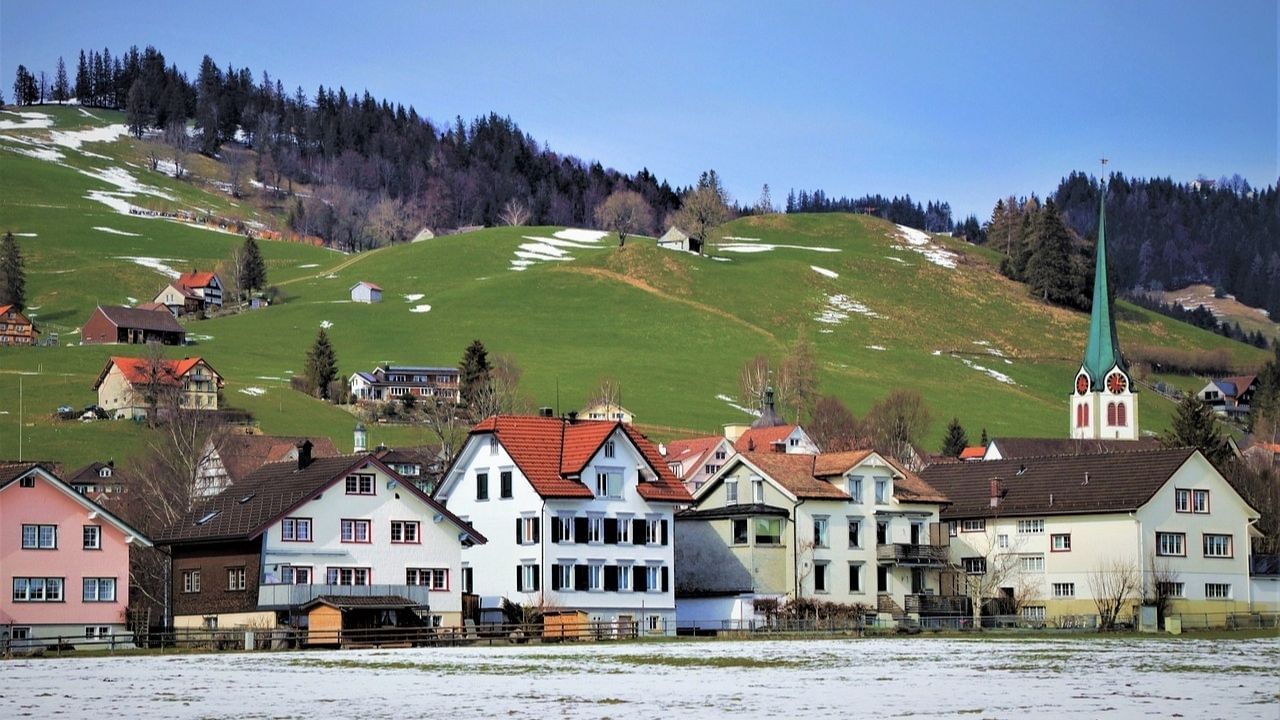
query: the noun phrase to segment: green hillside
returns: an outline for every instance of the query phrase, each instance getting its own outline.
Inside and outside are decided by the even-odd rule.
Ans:
[[[747,217],[722,227],[706,258],[656,248],[652,239],[629,239],[626,245],[561,228],[501,228],[422,241],[349,257],[300,244],[264,242],[270,281],[283,287],[287,300],[266,310],[187,324],[199,344],[172,353],[204,355],[227,379],[226,400],[255,413],[267,432],[330,435],[340,447],[349,447],[352,415],[287,389],[320,325],[328,325],[344,375],[383,362],[455,365],[471,339],[481,338],[492,353],[511,353],[525,372],[522,388],[538,404],[575,408],[604,374],[620,380],[624,404],[646,424],[708,433],[747,417],[717,396],[735,396],[740,365],[761,352],[778,358],[800,336],[814,341],[821,367],[820,390],[841,397],[858,413],[894,387],[916,388],[935,410],[930,445],[940,439],[946,420],[957,415],[975,437],[983,426],[992,435],[1062,435],[1067,425],[1066,397],[1084,345],[1088,316],[1039,303],[998,273],[990,255],[949,238],[909,237],[890,224],[866,216],[830,215]],[[56,116],[55,128],[0,129],[0,229],[36,235],[21,239],[28,266],[30,305],[42,327],[60,332],[61,347],[0,351],[0,421],[0,458],[17,455],[18,373],[22,374],[24,455],[76,462],[137,452],[144,437],[132,423],[62,423],[50,417],[57,404],[85,405],[95,400],[89,388],[108,354],[140,354],[140,348],[77,346],[74,331],[95,304],[149,299],[165,278],[130,258],[163,258],[174,269],[223,261],[243,238],[163,220],[125,215],[86,195],[115,187],[84,174],[118,168],[173,200],[138,194],[129,202],[212,209],[221,215],[270,220],[251,197],[235,202],[206,181],[224,170],[207,160],[194,181],[178,181],[147,169],[137,142],[127,139],[83,146],[94,155],[59,146],[58,162],[18,153],[36,147],[10,138],[46,138],[51,129],[120,120],[118,114],[36,109]],[[1187,348],[1229,347],[1241,364],[1262,364],[1262,352],[1121,303],[1120,342]],[[1173,406],[1148,392],[1139,406],[1142,428],[1156,432],[1167,425]],[[376,306],[349,303],[348,287],[362,279],[382,286],[385,300]],[[394,444],[423,441],[421,428],[377,427],[370,439]]]

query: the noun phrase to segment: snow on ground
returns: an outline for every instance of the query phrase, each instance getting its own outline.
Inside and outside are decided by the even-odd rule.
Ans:
[[[2,111],[0,115],[0,130],[24,130],[50,128],[53,124],[53,116],[44,113],[32,112]],[[8,119],[14,117],[18,119]]]
[[[712,260],[722,262],[729,262],[733,261],[729,258],[719,257],[711,257]]]
[[[50,140],[54,144],[97,157],[103,156],[85,152],[82,147],[83,143],[90,142],[114,142],[117,138],[128,135],[128,127],[123,124],[110,125],[79,130],[55,131],[50,132]]]
[[[742,406],[735,401],[732,397],[724,394],[717,394],[716,399],[720,400],[737,410],[746,414],[759,417],[761,413],[760,411]]]
[[[821,323],[833,325],[841,324],[848,318],[851,313],[864,315],[873,318],[884,318],[880,314],[873,311],[865,305],[844,294],[827,295],[825,307],[813,318]]]
[[[264,395],[266,390],[262,388],[254,386],[239,389],[239,392],[251,396],[258,397]]]
[[[837,272],[824,268],[817,266],[810,265],[810,268],[815,272],[824,276],[831,278],[838,278],[839,274]]]
[[[30,138],[19,136],[0,136],[0,141],[7,143],[6,149],[19,154],[50,162],[61,162],[66,158],[61,152],[44,144],[37,142]]]
[[[166,263],[186,263],[187,261],[182,259],[168,258],[159,258],[143,256],[115,256],[115,259],[126,260],[142,266],[152,269],[161,274],[171,278],[176,278],[182,274],[170,266]]]
[[[956,268],[957,255],[934,244],[930,236],[923,231],[897,224],[898,236],[908,243],[904,246],[894,246],[894,249],[903,249],[921,254],[929,261],[941,267],[952,269]]]
[[[320,265],[315,263],[311,263],[307,264],[300,265],[297,267],[304,269],[316,268]]]
[[[12,233],[16,237],[22,237],[33,238],[38,237],[38,234],[33,232],[24,232],[20,233]]]
[[[163,654],[127,657],[14,659],[5,662],[6,691],[0,696],[0,717],[50,716],[80,707],[108,717],[151,718],[358,716],[373,719],[403,717],[407,708],[446,708],[450,718],[537,717],[579,718],[620,717],[866,717],[1085,718],[1182,717],[1206,719],[1276,717],[1280,644],[1274,640],[1114,639],[1066,636],[1046,639],[972,639],[908,638],[616,643],[257,653]]]
[[[1015,386],[1017,385],[1016,381],[1006,374],[979,364],[969,359],[953,355],[958,359],[966,366],[972,369],[983,373],[1002,383]]]
[[[754,243],[721,243],[714,246],[721,251],[740,253],[756,253],[767,252],[779,249],[793,249],[827,253],[842,252],[837,248],[818,246],[806,246],[786,244]]]
[[[139,237],[139,234],[120,230],[104,226],[95,226],[91,229],[110,234],[133,237]]]
[[[725,240],[741,242],[758,242],[762,241],[758,238],[754,238],[735,236],[724,236],[721,240]]]
[[[425,313],[431,310],[432,306],[428,304],[420,304],[410,309],[410,312],[417,313]]]
[[[901,264],[908,265],[906,261],[901,258],[894,256],[884,256],[886,259],[897,262]]]
[[[571,249],[597,249],[605,247],[598,243],[609,234],[601,231],[568,228],[553,233],[551,237],[533,236],[521,236],[524,241],[514,252],[515,258],[510,261],[510,271],[521,271],[541,262],[570,261],[574,259]]]
[[[412,303],[417,301],[423,298],[425,294],[417,293],[407,294],[403,296],[406,301]]]
[[[117,166],[105,168],[97,168],[88,170],[80,169],[80,173],[99,181],[117,187],[115,191],[92,190],[84,197],[104,204],[123,214],[130,214],[134,206],[125,199],[140,195],[146,195],[172,201],[177,199],[158,188],[140,183],[129,171]]]
[[[865,348],[870,350],[881,351],[886,351],[885,347],[878,345],[866,345]]]
[[[133,297],[126,297],[126,300],[129,305],[136,305],[138,301],[138,299]]]
[[[329,329],[333,327],[333,323],[327,320],[325,320],[320,323],[320,327],[324,329]]]

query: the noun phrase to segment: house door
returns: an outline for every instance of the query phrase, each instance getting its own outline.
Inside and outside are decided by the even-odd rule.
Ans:
[[[922,594],[926,591],[925,573],[923,568],[912,568],[911,576],[912,594]]]
[[[923,543],[923,525],[918,523],[912,523],[910,533],[910,543],[913,545],[919,545]]]
[[[888,593],[888,566],[877,566],[877,593]]]

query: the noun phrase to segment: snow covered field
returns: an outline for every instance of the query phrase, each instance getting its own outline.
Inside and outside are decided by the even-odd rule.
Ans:
[[[944,717],[1017,718],[1174,717],[1215,718],[1276,717],[1280,672],[1280,640],[1107,640],[1091,638],[1038,640],[973,640],[911,639],[709,642],[462,648],[8,661],[0,674],[0,717],[97,716],[139,718],[259,717],[618,717]]]

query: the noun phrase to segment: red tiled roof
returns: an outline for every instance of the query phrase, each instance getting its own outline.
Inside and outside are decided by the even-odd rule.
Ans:
[[[735,443],[735,449],[739,452],[768,452],[774,443],[782,442],[798,427],[794,425],[780,425],[776,426],[749,429],[741,435]]]
[[[570,423],[560,419],[535,416],[491,416],[473,427],[471,435],[494,434],[536,491],[543,497],[590,498],[595,496],[579,476],[586,465],[613,433],[620,430],[642,454],[657,476],[657,481],[639,483],[638,492],[646,500],[681,502],[691,502],[692,498],[682,484],[674,477],[652,442],[632,427],[616,421],[578,421]]]
[[[869,450],[828,453],[816,455],[767,452],[744,452],[741,456],[763,471],[798,498],[848,500],[849,496],[837,486],[822,478],[840,475],[859,464],[874,452]],[[880,457],[894,469],[898,475],[893,484],[895,498],[901,501],[947,503],[947,497],[893,460],[882,455]]]
[[[821,477],[842,474],[853,467],[872,454],[873,450],[860,450],[831,453],[825,453],[815,456],[814,469],[814,476]]]
[[[958,457],[963,460],[976,459],[980,459],[984,457],[987,449],[981,445],[964,448]]]
[[[145,384],[152,381],[150,361],[148,358],[111,356],[91,389],[96,390],[110,371],[113,365],[119,368],[126,380],[132,384]],[[190,357],[177,360],[164,359],[159,377],[153,378],[157,383],[174,385],[178,384],[178,379],[184,376],[204,360],[199,357]],[[206,365],[217,380],[218,385],[222,386],[222,377],[205,361]]]
[[[665,445],[666,453],[664,460],[669,463],[680,462],[686,475],[696,471],[705,464],[710,455],[725,439],[722,435],[709,436],[689,439],[671,441]]]
[[[208,286],[214,279],[216,273],[210,272],[200,272],[194,271],[181,274],[174,284],[181,289],[181,285],[190,288],[202,288]]]

